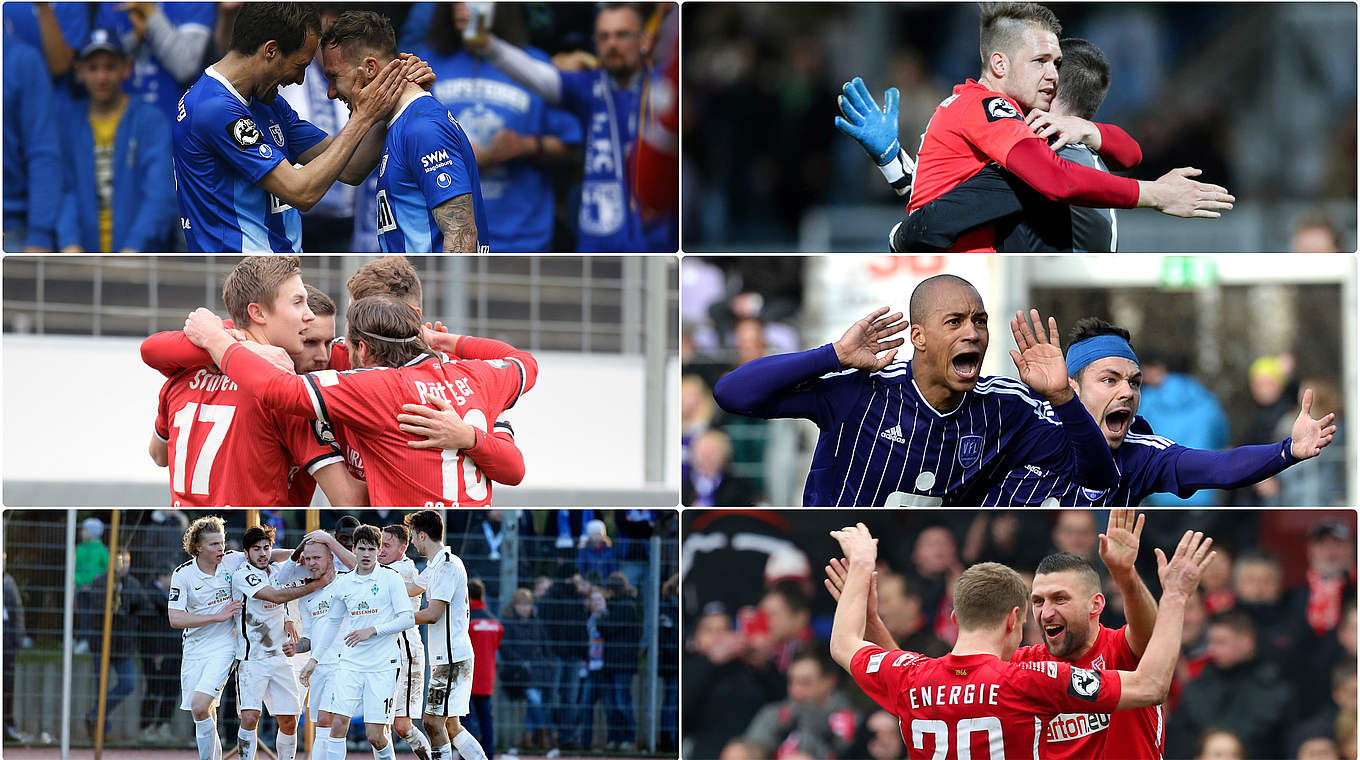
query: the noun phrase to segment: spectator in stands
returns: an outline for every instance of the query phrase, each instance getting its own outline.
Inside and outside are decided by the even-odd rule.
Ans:
[[[503,692],[510,701],[526,701],[525,716],[519,747],[530,750],[548,749],[547,723],[544,712],[544,696],[540,675],[551,662],[546,647],[551,640],[535,610],[533,593],[529,589],[519,588],[514,593],[511,604],[502,617],[504,636],[499,654],[499,678]]]
[[[1210,727],[1221,726],[1233,731],[1241,740],[1248,757],[1284,757],[1287,751],[1288,731],[1295,721],[1292,691],[1275,664],[1259,657],[1255,629],[1249,614],[1240,610],[1232,610],[1215,616],[1209,624],[1209,661],[1199,675],[1186,686],[1168,725],[1166,755],[1171,758],[1189,755],[1195,739]]]
[[[686,506],[754,506],[759,498],[755,488],[746,480],[731,474],[729,470],[733,456],[732,443],[727,434],[719,430],[711,429],[698,437],[692,445],[689,475],[682,483],[682,503]]]
[[[553,251],[554,195],[550,168],[580,165],[581,125],[568,111],[548,106],[538,93],[523,85],[496,66],[469,54],[462,44],[472,16],[466,3],[458,2],[439,7],[427,29],[426,42],[415,50],[439,74],[431,92],[463,125],[476,156],[490,229],[489,237],[493,251],[527,253]],[[528,30],[524,10],[511,3],[496,7],[491,32],[543,63],[549,61],[547,53],[528,45]]]
[[[487,587],[480,578],[471,578],[468,582],[469,614],[469,632],[474,654],[474,668],[471,703],[471,712],[467,726],[484,750],[488,758],[495,758],[495,736],[492,712],[491,696],[494,692],[497,655],[504,633],[502,625],[488,609],[485,600]]]
[[[877,586],[879,605],[879,615],[900,648],[934,657],[944,656],[950,647],[932,633],[922,612],[922,594],[907,577],[896,573],[880,574]]]
[[[649,566],[649,541],[656,531],[657,517],[655,510],[641,509],[613,510],[613,517],[617,538],[615,546],[620,563],[620,570],[634,589],[641,589],[643,599],[650,599],[647,574]]]
[[[135,654],[138,640],[139,622],[151,613],[151,604],[137,579],[130,574],[132,554],[126,549],[121,547],[117,553],[114,571],[109,650],[111,687],[107,694],[105,709],[105,731],[109,731],[109,717],[122,701],[133,692],[136,682]],[[105,573],[93,579],[90,597],[102,621],[109,576]],[[88,736],[95,737],[97,699],[85,717]]]
[[[1195,760],[1246,760],[1245,749],[1237,736],[1230,731],[1219,729],[1210,729],[1198,738]]]
[[[582,729],[582,747],[586,750],[593,749],[595,714],[595,705],[607,698],[607,675],[605,671],[605,643],[602,628],[602,624],[608,611],[608,604],[603,591],[594,587],[588,592],[586,630],[589,646],[577,715],[577,721]],[[606,726],[608,726],[608,715],[606,702]]]
[[[618,570],[618,563],[611,539],[602,520],[595,519],[587,522],[585,538],[578,550],[577,559],[578,571],[584,576],[589,576],[594,570],[602,580]]]
[[[61,151],[55,113],[52,80],[43,66],[41,55],[25,41],[38,37],[22,37],[10,31],[9,12],[18,3],[6,3],[4,7],[6,18],[3,36],[3,249],[7,252],[48,252],[56,250],[56,230],[61,204],[56,200],[63,197]]]
[[[587,612],[583,594],[586,586],[581,575],[572,564],[564,562],[558,565],[558,578],[540,601],[540,614],[551,641],[554,664],[553,694],[557,700],[554,706],[552,721],[557,730],[556,747],[563,750],[579,749],[579,724],[576,720],[576,708],[582,684],[581,673],[585,668],[590,643],[586,633]]]
[[[1339,663],[1353,666],[1357,659],[1357,635],[1356,598],[1352,595],[1343,601],[1340,623],[1337,627],[1315,641],[1301,670],[1311,675],[1308,687],[1297,694],[1302,715],[1317,714],[1332,702],[1316,688],[1317,673],[1332,672]]]
[[[786,673],[795,655],[803,649],[813,644],[810,622],[811,618],[811,599],[801,583],[794,580],[780,580],[771,585],[759,602],[759,611],[765,630],[747,634],[758,659],[772,665],[781,674]]]
[[[950,619],[952,607],[952,589],[955,582],[964,569],[958,556],[956,542],[953,534],[946,526],[936,525],[925,528],[918,533],[912,549],[911,560],[913,566],[912,577],[921,593],[924,613],[934,634],[947,643],[956,638],[957,633]]]
[[[728,756],[724,748],[728,740],[744,731],[760,706],[778,695],[767,684],[763,683],[749,662],[747,641],[735,630],[732,620],[720,603],[711,603],[703,609],[695,627],[693,639],[684,659],[682,693],[683,746],[681,756],[698,758]]]
[[[64,89],[69,87],[69,75],[75,58],[75,49],[90,32],[90,13],[85,3],[6,2],[3,9],[4,32],[41,48],[33,51],[34,59],[46,67],[40,67],[50,84],[55,80]]]
[[[1291,411],[1295,395],[1290,390],[1293,362],[1293,356],[1288,354],[1257,357],[1248,368],[1249,389],[1253,406],[1247,425],[1239,439],[1239,445],[1263,444],[1270,442],[1282,417]],[[1252,486],[1252,492],[1256,499],[1256,504],[1266,506],[1278,504],[1279,494],[1279,481],[1269,478]]]
[[[171,724],[179,703],[179,682],[182,648],[178,632],[160,625],[168,616],[168,599],[174,567],[161,565],[154,570],[155,576],[146,591],[146,605],[143,619],[139,622],[140,636],[138,647],[142,659],[145,682],[145,695],[141,713],[142,732],[139,736],[139,743],[150,744],[174,741],[179,738],[171,733]]]
[[[1294,757],[1298,760],[1341,760],[1338,744],[1334,736],[1329,733],[1304,737],[1297,745]]]
[[[845,757],[853,742],[860,715],[839,687],[839,671],[823,646],[799,651],[788,668],[788,699],[763,706],[745,732],[744,739],[760,746],[766,754],[784,756],[788,753],[798,752],[817,758]]]
[[[1316,377],[1306,379],[1300,383],[1300,388],[1311,388],[1313,392],[1312,410],[1315,415],[1336,414],[1335,424],[1337,429],[1331,444],[1327,447],[1305,467],[1291,467],[1275,476],[1280,485],[1278,505],[1288,507],[1303,506],[1339,506],[1345,503],[1347,452],[1341,395],[1336,383],[1329,378]],[[1288,436],[1297,412],[1291,408],[1281,419],[1276,429],[1279,441]]]
[[[1209,613],[1215,613],[1232,608],[1236,602],[1234,587],[1235,566],[1232,551],[1216,541],[1214,549],[1215,556],[1202,575],[1199,591],[1203,597],[1205,606]]]
[[[719,760],[765,760],[768,756],[760,745],[743,739],[736,739],[726,744],[722,749]]]
[[[130,252],[170,250],[177,217],[172,171],[170,130],[166,115],[154,106],[126,93],[122,87],[132,74],[132,63],[113,29],[96,28],[82,48],[74,70],[87,95],[63,104],[59,118],[66,192],[63,196],[56,243],[63,252]]]
[[[1315,635],[1322,636],[1336,627],[1340,621],[1344,600],[1356,598],[1356,573],[1355,546],[1348,526],[1339,522],[1328,521],[1317,524],[1310,529],[1307,550],[1308,569],[1305,594],[1307,623]]]
[[[137,530],[137,541],[129,547],[133,557],[133,574],[145,588],[150,588],[161,573],[167,558],[178,556],[182,549],[183,536],[190,523],[180,510],[163,509],[151,511],[143,517]]]
[[[112,29],[118,35],[135,62],[134,75],[128,90],[136,99],[159,109],[167,121],[176,117],[177,102],[184,92],[204,71],[203,61],[209,44],[216,13],[212,4],[187,2],[137,2],[121,4],[102,4],[95,18],[95,26]]]
[[[93,620],[95,613],[91,596],[91,584],[96,577],[106,572],[109,563],[108,550],[101,540],[105,529],[104,523],[96,517],[90,517],[81,522],[79,534],[79,543],[75,549],[75,568],[74,579],[77,595],[77,607],[81,611],[75,651],[79,655],[88,652],[94,635]]]
[[[1258,650],[1265,659],[1271,660],[1279,665],[1280,672],[1296,679],[1300,676],[1298,665],[1311,637],[1306,630],[1302,609],[1285,595],[1283,571],[1278,559],[1269,552],[1257,550],[1243,553],[1237,560],[1234,567],[1234,588],[1236,607],[1250,616],[1257,634]]]
[[[665,751],[674,751],[679,745],[678,707],[679,703],[679,642],[680,638],[679,575],[675,573],[662,585],[658,613],[658,639],[659,643],[658,664],[658,676],[662,684],[659,728],[660,738],[658,749]]]
[[[0,679],[3,683],[3,699],[0,703],[0,718],[3,722],[4,741],[21,741],[23,737],[14,722],[14,689],[17,655],[22,646],[26,631],[23,602],[16,582],[7,567],[3,575],[3,605],[0,623],[0,651],[3,655],[3,671],[0,675]]]
[[[1057,552],[1066,552],[1074,554],[1089,560],[1094,566],[1103,567],[1103,562],[1098,561],[1098,533],[1094,512],[1083,510],[1060,510],[1050,538]]]
[[[585,541],[587,524],[596,517],[593,509],[560,509],[552,511],[545,524],[544,535],[553,538],[558,558],[574,560],[580,544]]]
[[[631,751],[636,749],[637,734],[632,702],[632,683],[638,671],[642,624],[637,591],[622,572],[615,572],[606,579],[605,589],[606,611],[597,622],[604,645],[604,662],[603,682],[608,727],[606,749]]]
[[[1190,448],[1216,450],[1226,448],[1229,442],[1228,420],[1215,394],[1189,373],[1188,361],[1182,356],[1168,356],[1155,351],[1140,351],[1140,365],[1143,375],[1143,388],[1139,412],[1150,424],[1155,432]],[[1143,500],[1144,505],[1178,506],[1212,506],[1219,503],[1219,492],[1205,488],[1186,500],[1170,494],[1153,494]]]
[[[693,447],[698,438],[712,428],[716,405],[709,385],[699,374],[687,374],[682,378],[681,389],[681,442],[682,456],[681,473],[682,481],[688,481],[692,467]]]
[[[467,532],[465,547],[461,553],[468,570],[469,577],[480,577],[485,585],[487,606],[492,613],[499,612],[501,565],[501,550],[504,539],[503,511],[492,509],[474,516]],[[532,521],[527,512],[521,512],[518,527],[521,538],[533,536]],[[519,577],[528,577],[529,552],[521,550],[518,571]]]
[[[1342,727],[1338,724],[1344,720],[1353,721],[1357,711],[1357,684],[1356,661],[1352,660],[1338,662],[1328,670],[1330,687],[1329,697],[1307,712],[1299,712],[1304,721],[1292,732],[1292,744],[1298,756],[1305,756],[1304,747],[1320,738],[1328,742],[1333,753],[1330,757],[1335,757]],[[1315,673],[1311,684],[1316,686],[1317,681]]]
[[[1293,227],[1290,251],[1298,253],[1331,253],[1342,252],[1342,233],[1333,221],[1325,212],[1318,210],[1303,215]]]
[[[849,756],[867,758],[871,760],[906,760],[907,756],[906,746],[903,742],[901,727],[897,717],[881,708],[869,715],[861,727],[855,744]]]

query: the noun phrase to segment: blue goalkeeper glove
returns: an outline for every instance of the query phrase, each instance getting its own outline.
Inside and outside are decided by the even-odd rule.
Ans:
[[[835,125],[839,130],[857,141],[878,166],[884,166],[897,157],[900,147],[898,136],[899,92],[895,87],[885,91],[884,109],[880,110],[861,78],[857,76],[843,86],[843,94],[837,98],[842,115],[835,118]]]

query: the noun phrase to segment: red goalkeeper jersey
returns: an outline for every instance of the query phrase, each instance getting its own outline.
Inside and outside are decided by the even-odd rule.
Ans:
[[[1161,758],[1164,747],[1164,716],[1161,704],[1111,713],[1105,713],[1087,709],[1057,715],[1048,722],[1044,731],[1044,757],[1056,760],[1099,758],[1106,760],[1142,760]],[[1106,669],[1132,671],[1137,668],[1138,660],[1129,646],[1125,626],[1117,630],[1101,625],[1093,647],[1080,660],[1070,663],[1076,667],[1097,670]],[[1012,662],[1058,662],[1043,644],[1020,647],[1012,658]]]
[[[1056,714],[1083,710],[1112,711],[1118,703],[1122,686],[1118,672],[1085,670],[1062,662],[1013,664],[985,654],[931,658],[921,654],[866,645],[851,658],[851,674],[864,691],[881,706],[898,717],[910,760],[932,760],[936,758],[1040,758],[1040,739],[1045,722]]]
[[[167,442],[173,506],[204,507],[308,506],[312,494],[292,489],[293,484],[326,466],[342,461],[338,449],[321,441],[307,420],[266,409],[257,398],[211,366],[180,370],[168,379],[161,390],[155,427],[157,435]]]
[[[474,460],[482,448],[496,445],[491,424],[536,382],[537,364],[531,355],[498,341],[465,337],[460,340],[461,355],[487,358],[455,361],[425,353],[400,368],[369,368],[342,372],[330,370],[299,376],[281,370],[236,344],[223,357],[224,370],[243,387],[258,395],[266,406],[295,415],[302,415],[342,427],[348,440],[361,454],[371,505],[447,507],[491,505],[492,482]],[[477,443],[469,450],[449,451],[409,448],[410,437],[399,430],[396,419],[405,403],[422,403],[436,395],[450,402],[466,423],[477,430]]]

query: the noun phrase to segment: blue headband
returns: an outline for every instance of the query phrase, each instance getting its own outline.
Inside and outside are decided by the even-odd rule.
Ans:
[[[1138,364],[1139,360],[1127,341],[1117,335],[1111,334],[1103,334],[1077,342],[1068,348],[1066,362],[1069,376],[1073,376],[1082,369],[1097,360],[1109,357],[1124,357]]]

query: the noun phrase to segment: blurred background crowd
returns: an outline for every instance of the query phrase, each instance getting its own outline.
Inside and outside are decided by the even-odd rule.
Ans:
[[[897,719],[873,703],[829,657],[828,643],[835,604],[822,585],[824,564],[839,551],[827,532],[861,520],[880,538],[878,568],[879,613],[900,648],[937,657],[948,652],[957,634],[950,618],[952,584],[969,564],[986,561],[1005,562],[1031,581],[1038,561],[1051,552],[1070,552],[1090,559],[1102,575],[1107,603],[1100,622],[1111,629],[1124,625],[1123,601],[1098,556],[1098,534],[1104,530],[1108,513],[1079,510],[1004,512],[690,510],[683,513],[683,755],[742,760],[843,757],[899,760],[907,756]],[[1187,528],[1211,534],[1218,554],[1186,612],[1181,657],[1166,709],[1166,758],[1304,758],[1318,760],[1356,757],[1356,573],[1353,511],[1170,511],[1148,512],[1136,568],[1155,596],[1159,594],[1152,548],[1170,549]],[[1026,625],[1024,645],[1041,643],[1032,614]]]
[[[4,4],[4,247],[6,251],[184,251],[172,174],[171,130],[180,96],[229,48],[239,2],[8,2]],[[489,214],[492,250],[500,252],[575,251],[583,160],[581,124],[571,112],[544,106],[542,98],[507,80],[522,96],[467,85],[477,67],[463,47],[462,32],[473,20],[466,3],[399,2],[395,3],[317,3],[324,27],[347,9],[377,10],[392,20],[400,51],[414,53],[429,63],[438,78],[431,93],[454,111],[473,145]],[[596,68],[595,3],[505,3],[495,8],[490,32],[569,72]],[[309,252],[376,252],[376,173],[358,187],[337,183],[315,207],[305,213],[303,249]],[[280,94],[299,115],[334,136],[346,124],[349,110],[338,100],[329,100],[319,50],[302,83],[283,87]],[[654,45],[663,61],[669,50],[661,23],[674,4],[636,4],[637,28],[632,40],[650,60]],[[534,105],[522,119],[503,108],[517,96]]]
[[[673,751],[677,745],[678,659],[678,526],[675,510],[447,511],[445,543],[464,561],[470,581],[471,633],[475,655],[473,712],[464,722],[492,758],[500,751],[546,752],[552,750]],[[6,743],[50,744],[59,732],[65,554],[75,552],[75,616],[71,737],[76,745],[93,740],[108,572],[115,574],[105,746],[192,747],[193,731],[187,712],[179,710],[180,632],[169,627],[166,609],[170,575],[187,558],[180,543],[189,522],[206,511],[124,510],[116,555],[110,557],[109,512],[81,512],[76,547],[63,547],[66,511],[9,511],[5,512],[3,717]],[[361,523],[381,527],[402,522],[403,513],[394,510],[324,511],[322,527],[351,549],[354,528]],[[304,510],[261,510],[261,521],[276,528],[276,547],[294,547],[306,533]],[[224,511],[229,549],[237,549],[246,525],[246,510]],[[235,736],[235,679],[224,692],[219,718],[229,736]],[[362,722],[357,719],[350,750],[366,750]],[[507,520],[515,520],[513,550],[507,544]],[[424,560],[412,549],[407,555],[423,570]],[[262,725],[272,747],[272,719]],[[657,681],[648,677],[654,663]]]
[[[899,133],[902,145],[914,156],[930,116],[955,85],[979,74],[977,5],[973,3],[698,3],[684,7],[684,248],[688,251],[757,250],[885,250],[888,231],[902,213],[900,202],[854,141],[835,131],[836,98],[843,83],[861,75],[879,103],[889,86],[901,90]],[[1205,251],[1356,250],[1356,8],[1346,3],[1248,3],[1242,4],[1047,3],[1062,21],[1064,36],[1088,39],[1104,51],[1112,67],[1111,91],[1095,120],[1121,125],[1142,145],[1143,161],[1131,176],[1150,180],[1177,166],[1197,166],[1208,181],[1227,186],[1238,199],[1234,212],[1211,224],[1188,224],[1146,211],[1120,212],[1120,250]]]
[[[1006,326],[1009,313],[1032,307],[1056,317],[1063,334],[1079,317],[1098,316],[1130,329],[1143,374],[1140,413],[1156,433],[1191,448],[1215,450],[1284,440],[1297,416],[1303,387],[1313,389],[1315,415],[1336,412],[1338,435],[1321,456],[1256,485],[1228,492],[1206,489],[1186,499],[1156,493],[1143,501],[1147,505],[1338,506],[1347,504],[1348,427],[1343,335],[1346,312],[1341,285],[1205,282],[1194,285],[1137,281],[1133,272],[1109,285],[1084,276],[1074,262],[1067,282],[1055,282],[1050,273],[1063,267],[1060,258],[1044,269],[1041,259],[1009,259],[989,263],[978,278],[960,271],[980,289],[991,317],[991,342],[985,374],[1016,374],[1005,353],[1013,343]],[[856,319],[883,303],[904,309],[912,283],[908,278],[884,285],[871,281],[879,258],[820,257],[687,257],[681,266],[683,501],[684,505],[798,505],[816,433],[815,425],[802,420],[763,420],[727,414],[713,400],[713,384],[731,369],[766,355],[811,349],[837,338]],[[915,263],[950,272],[963,258],[921,257]]]

